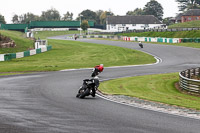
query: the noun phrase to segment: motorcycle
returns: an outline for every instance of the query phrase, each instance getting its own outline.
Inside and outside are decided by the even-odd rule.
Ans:
[[[81,98],[82,99],[86,97],[87,96],[92,95],[90,96],[95,97],[95,95],[96,91],[99,86],[99,79],[96,75],[95,77],[91,79],[87,79],[83,80],[83,83],[79,90],[77,95],[76,96],[77,98]]]
[[[143,48],[143,44],[140,42],[139,41],[139,45],[142,49]]]

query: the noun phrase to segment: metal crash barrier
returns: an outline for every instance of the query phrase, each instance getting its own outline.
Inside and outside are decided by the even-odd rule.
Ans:
[[[200,68],[191,68],[193,69],[188,69],[183,71],[179,73],[179,84],[181,89],[186,91],[188,92],[197,93],[195,94],[200,94]]]

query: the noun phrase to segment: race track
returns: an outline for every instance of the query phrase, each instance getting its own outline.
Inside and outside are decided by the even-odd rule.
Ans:
[[[200,129],[200,120],[148,110],[119,104],[105,100],[99,97],[93,98],[89,97],[83,100],[75,98],[78,88],[82,84],[82,80],[89,77],[91,73],[91,69],[81,69],[79,70],[57,72],[53,72],[15,76],[5,76],[0,78],[0,128],[0,132],[5,133],[89,133],[87,132],[96,133],[174,133],[199,133]],[[199,67],[200,61],[200,54],[199,49],[173,46],[149,44],[144,44],[144,49],[140,49],[137,44],[130,42],[111,41],[87,39],[79,39],[78,41],[90,42],[93,43],[111,45],[130,48],[150,53],[156,56],[160,59],[160,63],[152,65],[104,68],[106,69],[100,76],[101,80],[113,79],[115,78],[142,75],[162,73],[176,72],[193,67]],[[54,37],[54,39],[65,39],[65,36],[60,36],[58,37]]]

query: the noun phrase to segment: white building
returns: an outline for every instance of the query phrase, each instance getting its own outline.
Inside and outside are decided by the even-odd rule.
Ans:
[[[107,31],[114,32],[118,32],[130,30],[137,30],[152,29],[165,28],[165,24],[164,26],[157,18],[152,15],[142,15],[140,16],[111,16],[107,17],[106,26]]]

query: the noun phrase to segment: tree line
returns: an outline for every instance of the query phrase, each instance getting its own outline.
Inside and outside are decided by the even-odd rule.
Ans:
[[[111,11],[106,11],[100,10],[94,11],[87,9],[88,10],[84,10],[80,13],[79,13],[78,17],[74,19],[73,17],[73,13],[68,11],[62,16],[60,15],[59,11],[54,8],[52,8],[46,11],[42,11],[42,13],[40,16],[29,12],[24,14],[19,15],[15,14],[12,18],[12,22],[15,24],[21,24],[28,23],[31,21],[70,21],[75,20],[79,21],[80,19],[80,15],[82,20],[94,21],[96,25],[105,25],[107,16],[115,16],[115,14]],[[127,11],[126,15],[153,15],[157,18],[164,23],[169,24],[169,20],[173,17],[168,17],[163,19],[163,9],[162,5],[155,0],[151,0],[144,6],[143,10],[142,8],[137,8],[131,11]],[[190,9],[200,9],[200,0],[174,0],[179,3],[178,9],[179,7],[179,11],[184,12]],[[3,15],[0,14],[0,23],[6,23],[6,22]]]

